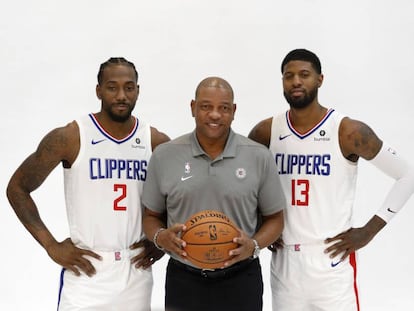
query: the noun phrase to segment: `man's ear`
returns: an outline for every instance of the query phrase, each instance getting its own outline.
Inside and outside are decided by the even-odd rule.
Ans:
[[[322,86],[324,77],[323,74],[320,74],[318,80],[318,88]]]
[[[191,104],[190,105],[191,107],[192,117],[195,117],[195,112],[196,104],[195,100],[191,100]]]
[[[96,86],[96,95],[98,98],[99,99],[103,99],[101,98],[100,87],[98,83]]]

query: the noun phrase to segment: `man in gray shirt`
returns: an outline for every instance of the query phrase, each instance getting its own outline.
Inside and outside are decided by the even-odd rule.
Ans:
[[[258,255],[260,250],[278,239],[283,229],[283,211],[285,203],[274,159],[266,148],[232,131],[231,124],[234,118],[236,107],[232,88],[228,82],[218,77],[210,77],[201,81],[196,90],[195,99],[191,101],[192,114],[195,119],[196,127],[194,131],[158,147],[153,154],[148,169],[148,174],[143,191],[143,204],[145,208],[143,223],[145,235],[154,241],[155,245],[170,254],[166,277],[166,292],[165,303],[166,311],[222,310],[253,311],[262,311],[263,282]],[[185,228],[184,222],[192,215],[203,210],[217,210],[227,215],[240,229],[240,236],[233,240],[239,246],[229,252],[230,258],[220,269],[205,271],[194,266],[186,259],[185,242],[180,237]]]

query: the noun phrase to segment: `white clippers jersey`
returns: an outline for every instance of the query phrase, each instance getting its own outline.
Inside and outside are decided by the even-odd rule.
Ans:
[[[271,132],[270,149],[275,158],[287,202],[287,207],[284,212],[285,218],[285,224],[283,234],[284,244],[301,244],[316,243],[333,236],[349,228],[352,215],[352,210],[355,192],[357,172],[357,164],[346,160],[341,152],[339,144],[339,124],[344,117],[330,108],[324,117],[314,128],[303,134],[298,133],[293,127],[289,119],[289,111],[273,118]]]
[[[92,114],[91,114],[76,121],[79,127],[80,137],[80,148],[78,156],[70,169],[64,169],[65,195],[68,219],[72,241],[79,247],[93,250],[108,251],[126,249],[132,244],[142,238],[142,214],[141,199],[142,187],[147,175],[147,167],[152,152],[150,126],[136,118],[134,128],[124,139],[117,139],[108,134]]]

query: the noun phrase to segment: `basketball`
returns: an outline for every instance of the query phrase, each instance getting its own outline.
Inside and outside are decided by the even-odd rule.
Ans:
[[[239,236],[239,232],[237,227],[226,215],[221,212],[212,210],[204,210],[190,217],[185,224],[187,228],[183,233],[181,238],[186,242],[185,250],[187,254],[187,259],[196,266],[202,269],[210,269],[221,268],[226,260],[230,260],[229,251],[238,247],[238,244],[233,242],[233,238]]]

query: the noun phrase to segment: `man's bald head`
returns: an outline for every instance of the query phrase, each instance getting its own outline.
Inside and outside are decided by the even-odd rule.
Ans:
[[[203,79],[199,84],[196,89],[195,96],[196,101],[199,93],[200,88],[209,87],[220,88],[225,89],[230,91],[232,102],[234,99],[234,95],[233,90],[230,84],[225,80],[219,77],[210,77]]]

